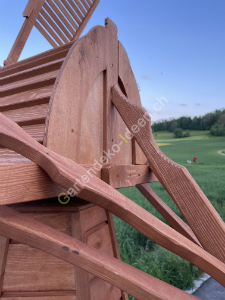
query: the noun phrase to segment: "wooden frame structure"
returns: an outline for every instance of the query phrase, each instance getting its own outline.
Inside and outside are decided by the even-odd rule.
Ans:
[[[31,58],[3,67],[0,71],[0,152],[0,261],[1,279],[0,284],[1,298],[24,300],[62,300],[107,300],[128,300],[126,292],[140,299],[152,299],[189,300],[198,298],[188,294],[121,262],[112,215],[113,213],[154,241],[169,250],[193,263],[225,286],[225,225],[211,204],[186,169],[169,160],[159,149],[153,138],[149,116],[142,107],[137,85],[124,46],[118,41],[116,25],[107,17],[105,26],[96,26],[86,36]],[[116,189],[135,185],[149,202],[158,210],[171,226],[166,225],[121,194]],[[188,225],[175,215],[153,191],[147,183],[160,180],[187,220]],[[36,2],[30,0],[24,15],[36,19],[44,1]],[[71,201],[66,205],[62,205],[55,199],[60,193],[71,194]],[[80,1],[87,6],[90,1]]]

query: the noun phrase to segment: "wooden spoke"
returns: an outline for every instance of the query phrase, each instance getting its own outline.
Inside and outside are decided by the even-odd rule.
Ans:
[[[27,217],[7,207],[0,206],[0,234],[20,242],[48,253],[84,270],[104,280],[136,297],[141,300],[151,299],[160,300],[181,300],[179,299],[189,300],[200,299],[184,292],[147,274],[108,255],[103,252],[89,246],[78,240],[58,231],[35,220]]]
[[[163,154],[157,145],[152,134],[150,121],[150,117],[144,108],[132,103],[127,97],[125,97],[118,86],[114,86],[112,92],[112,100],[128,128],[134,135],[135,139],[148,159],[150,168],[154,173],[175,202],[180,210],[203,247],[207,251],[225,263],[225,224],[216,211],[210,202],[199,187],[186,168],[175,163]]]
[[[60,0],[55,0],[55,2],[57,5],[61,10],[66,17],[72,25],[77,31],[78,27],[75,21],[73,20],[76,18],[73,19],[70,14],[69,14],[67,10]]]
[[[36,21],[34,25],[40,32],[48,41],[54,48],[58,47],[58,45],[46,31],[40,24],[40,23]]]
[[[50,176],[53,181],[57,183],[70,192],[70,194],[75,194],[80,198],[104,208],[122,219],[152,240],[169,250],[191,262],[216,279],[220,283],[225,286],[225,264],[174,230],[164,223],[159,220],[136,204],[96,177],[91,175],[87,181],[87,172],[83,167],[69,159],[61,156],[48,149],[34,140],[21,128],[2,114],[0,116],[0,143],[5,147],[19,153],[36,163]]]

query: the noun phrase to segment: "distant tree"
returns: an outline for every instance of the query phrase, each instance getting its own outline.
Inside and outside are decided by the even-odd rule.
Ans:
[[[183,136],[183,132],[181,128],[177,128],[174,130],[174,134],[175,138],[182,138]]]
[[[183,135],[183,137],[190,137],[190,133],[188,129]]]
[[[217,123],[215,125],[211,126],[210,133],[211,135],[218,136],[225,136],[225,112],[223,115],[222,113],[218,119]]]
[[[178,126],[178,122],[177,121],[173,121],[175,122],[172,122],[171,126],[171,130],[173,133]]]

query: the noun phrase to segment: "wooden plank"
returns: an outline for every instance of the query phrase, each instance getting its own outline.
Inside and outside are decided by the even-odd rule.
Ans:
[[[119,43],[119,83],[120,87],[124,94],[126,96],[138,105],[141,105],[141,101],[139,91],[135,77],[133,73],[127,53],[124,47],[120,41]],[[133,158],[132,163],[135,164],[142,165],[147,164],[147,159],[145,155],[143,153],[139,146],[133,138],[132,140],[132,154]]]
[[[40,75],[27,79],[26,79],[9,84],[0,87],[0,97],[3,97],[30,90],[48,86],[53,85],[55,81],[58,74],[58,70],[54,71]]]
[[[17,95],[5,96],[7,97],[0,98],[0,112],[3,112],[9,110],[13,110],[31,106],[44,104],[49,103],[53,87],[53,85],[42,88],[36,89],[35,89],[28,91],[16,94]]]
[[[23,17],[29,18],[37,3],[37,1],[33,0],[29,0],[25,9],[23,13]]]
[[[82,217],[83,231],[86,232],[90,231],[92,228],[97,226],[107,221],[107,217],[106,212],[105,210],[98,206],[93,206],[95,207],[92,207],[83,211],[82,212]]]
[[[96,177],[90,178],[89,182],[84,183],[84,177],[87,173],[83,167],[69,159],[61,156],[48,149],[34,140],[28,135],[15,123],[1,115],[0,120],[0,135],[2,145],[18,152],[22,155],[30,159],[41,167],[55,182],[71,192],[71,187],[75,188],[77,192],[73,192],[76,196],[93,203],[107,210],[116,215],[132,226],[146,236],[168,250],[178,255],[194,264],[213,277],[220,283],[225,285],[225,264],[220,260],[205,251],[185,237],[149,213],[129,199]],[[7,233],[3,234],[1,230],[0,234],[9,237]],[[221,247],[221,253],[223,254],[225,249]],[[3,208],[3,216],[5,216],[5,208]],[[116,282],[115,286],[122,288]],[[5,229],[5,224],[2,229],[0,225],[0,230]],[[3,204],[5,199],[1,199]]]
[[[140,184],[136,186],[138,189],[144,196],[154,207],[174,229],[201,247],[200,243],[193,232],[189,226],[172,211],[159,197],[152,189],[148,184]]]
[[[20,61],[14,64],[7,66],[3,67],[0,71],[0,78],[19,72],[23,71],[27,69],[39,66],[43,64],[50,63],[50,62],[61,58],[65,58],[68,53],[69,50],[73,43],[74,42],[70,42],[70,43],[58,47],[54,49],[49,50],[40,54],[34,56]]]
[[[5,271],[5,269],[7,257],[9,244],[9,239],[5,237],[1,236],[0,237],[0,296],[2,293],[3,286]]]
[[[17,81],[30,78],[36,76],[44,74],[50,72],[55,71],[60,69],[64,60],[64,58],[61,58],[61,59],[45,64],[32,68],[27,69],[23,71],[6,76],[2,78],[0,78],[0,86],[11,83]]]
[[[60,28],[68,38],[70,40],[75,31],[74,30],[74,29],[67,20],[55,4],[52,0],[47,0],[47,3],[44,4],[44,7],[46,10],[51,16]],[[48,2],[49,6],[47,4]]]
[[[53,39],[47,31],[42,27],[38,21],[36,21],[34,25],[39,31],[47,40],[52,46],[53,47],[55,48],[59,46],[58,45]]]
[[[75,292],[73,266],[55,257],[37,249],[32,248],[26,245],[20,244],[10,244],[7,258],[6,269],[3,286],[3,292],[23,292],[32,291],[36,292],[41,291],[63,291],[74,290]],[[62,278],[62,273],[63,275],[63,281]]]
[[[91,0],[87,0],[87,2],[89,5],[90,7],[93,3],[92,4]]]
[[[55,2],[60,9],[69,21],[71,24],[75,29],[76,31],[78,28],[78,27],[76,23],[69,13],[68,12],[68,11],[65,7],[60,0],[55,0]],[[75,35],[75,30],[74,33]],[[71,10],[72,12],[72,9]]]
[[[80,0],[80,1],[83,5],[87,12],[89,9],[89,7],[86,1],[84,0]]]
[[[90,286],[89,281],[89,273],[78,267],[74,268],[76,283],[75,281],[76,287],[76,300],[83,300],[83,299],[87,300],[91,300]],[[75,213],[71,213],[71,226],[72,236],[78,240],[84,242],[85,237],[84,227],[84,223],[82,217],[82,212],[73,212]]]
[[[79,8],[82,13],[84,16],[85,17],[87,13],[87,12],[84,8],[82,4],[81,4],[79,0],[73,0]]]
[[[48,23],[54,30],[57,34],[62,40],[65,43],[69,42],[70,40],[63,34],[61,30],[50,17],[43,8],[41,11],[41,14],[45,19]]]
[[[105,165],[102,169],[102,179],[108,184],[116,189],[121,188],[136,186],[136,184],[144,183],[157,182],[158,180],[154,174],[149,168],[149,166],[145,165]]]
[[[38,15],[41,9],[43,4],[44,4],[45,0],[39,0],[33,10],[32,13],[29,18],[26,18],[19,33],[9,54],[7,59],[4,63],[5,66],[9,65],[16,62],[19,58],[22,51],[29,35],[32,29]]]
[[[120,300],[121,298],[121,294],[120,290],[111,284],[107,283],[107,282],[95,277],[93,281],[91,283],[91,293],[92,299],[101,300]]]
[[[110,233],[114,257],[120,260],[121,260],[120,252],[119,247],[119,245],[117,239],[116,232],[115,228],[112,214],[110,212],[106,211],[108,224]],[[123,291],[121,291],[121,296],[122,300],[128,300],[128,294]]]
[[[53,254],[59,258],[85,270],[119,288],[123,288],[133,296],[141,300],[151,299],[161,299],[168,300],[172,298],[174,300],[182,299],[189,300],[198,298],[165,283],[106,254],[86,245],[80,241],[57,231],[39,222],[30,219],[6,207],[1,207],[0,212],[0,233],[8,236],[12,239],[16,239],[21,242],[37,248],[50,254]],[[218,277],[224,281],[224,276],[225,266],[211,255],[208,264],[217,262],[218,268]],[[19,263],[18,260],[14,262]],[[198,249],[202,249],[196,246]]]
[[[56,41],[58,45],[63,45],[63,42],[62,41],[56,33],[49,25],[46,21],[42,16],[40,13],[37,19],[43,27],[47,32],[54,40],[55,41]]]
[[[78,8],[73,1],[74,0],[67,0],[68,2],[76,13],[80,19],[82,22],[84,18],[84,17]]]
[[[77,40],[79,38],[87,24],[95,10],[100,1],[101,0],[95,0],[91,7],[90,6],[90,10],[87,13],[85,17],[79,27],[77,31],[75,36],[74,36],[73,40]]]
[[[49,292],[41,293],[29,293],[21,292],[23,293],[16,292],[18,293],[3,293],[2,297],[1,297],[2,299],[13,300],[25,300],[23,299],[30,300],[40,300],[40,298],[41,296],[41,300],[76,300],[76,296],[68,295],[70,296],[64,296],[65,292],[64,293],[60,292],[48,293]],[[49,296],[47,295],[50,294]],[[40,296],[38,296],[39,294]],[[32,296],[29,296],[30,295]],[[42,296],[43,295],[45,296]]]
[[[172,161],[162,153],[155,141],[151,130],[150,117],[144,108],[134,104],[124,96],[119,87],[118,86],[113,88],[113,96],[112,101],[120,113],[129,130],[132,130],[133,125],[138,123],[140,119],[145,120],[146,122],[146,126],[140,127],[133,132],[136,140],[148,159],[150,168],[154,173],[167,191],[178,207],[203,247],[207,251],[225,263],[225,224],[211,203],[197,184],[185,167],[179,165]]]
[[[21,126],[26,124],[27,125],[31,125],[39,123],[44,123],[46,118],[48,106],[48,104],[40,104],[42,105],[37,105],[29,107],[13,110],[2,112],[3,116],[4,115],[11,120],[21,125]]]
[[[72,8],[69,4],[67,0],[61,0],[61,1],[66,8],[77,23],[79,26],[81,23],[81,21],[77,14]],[[74,25],[74,28],[76,28],[76,31],[77,29]],[[72,22],[71,24],[73,24]]]

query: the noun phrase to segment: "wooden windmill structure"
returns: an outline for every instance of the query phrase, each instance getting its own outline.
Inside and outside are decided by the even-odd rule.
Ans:
[[[142,107],[137,86],[126,51],[118,39],[116,25],[107,17],[104,26],[96,26],[85,36],[78,38],[100,0],[30,0],[24,12],[25,21],[0,74],[0,235],[0,285],[1,299],[16,300],[111,300],[128,299],[126,292],[140,299],[192,300],[197,298],[121,262],[112,215],[113,213],[162,246],[195,264],[225,286],[225,228],[224,223],[186,169],[169,160],[158,148],[151,133],[150,117]],[[17,62],[33,26],[37,27],[54,49],[24,60]],[[116,188],[136,186],[164,217],[171,224],[171,228],[119,193]],[[176,216],[151,189],[147,183],[160,180],[187,220],[189,226]],[[67,202],[69,193],[72,197],[66,205],[59,203],[58,197]]]

